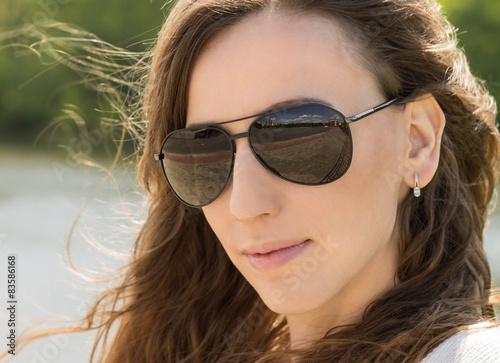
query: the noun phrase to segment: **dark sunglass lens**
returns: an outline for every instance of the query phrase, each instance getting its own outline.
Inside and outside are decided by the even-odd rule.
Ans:
[[[289,109],[269,115],[258,120],[254,123],[250,131],[250,139],[254,152],[264,165],[278,175],[290,181],[311,185],[324,184],[338,179],[349,169],[352,153],[352,145],[350,131],[348,125],[340,114],[329,107],[318,105],[309,105]]]
[[[166,177],[171,187],[178,197],[188,204],[194,206],[202,206],[216,199],[223,189],[230,175],[233,160],[231,140],[222,130],[214,128],[201,128],[194,130],[179,130],[169,135],[164,144],[162,151],[164,155],[163,164]]]

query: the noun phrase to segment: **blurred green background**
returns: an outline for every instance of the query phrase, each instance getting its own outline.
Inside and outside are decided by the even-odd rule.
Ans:
[[[46,66],[34,55],[23,56],[26,52],[14,47],[2,47],[10,42],[5,38],[0,45],[0,143],[4,145],[33,145],[34,141],[41,132],[55,117],[59,116],[64,105],[71,104],[76,105],[89,124],[96,122],[101,115],[93,110],[100,107],[97,94],[77,84],[80,77],[63,65]],[[0,5],[0,31],[24,23],[42,23],[48,20],[53,20],[76,24],[110,43],[136,51],[146,49],[156,36],[168,7],[164,1],[152,0],[121,0],[117,1],[87,0],[1,0]],[[461,44],[465,47],[473,72],[485,80],[491,92],[500,100],[500,0],[440,0],[451,22],[459,28],[459,37]],[[64,142],[65,134],[59,133],[44,133],[37,142],[37,146],[49,148],[59,142]]]
[[[103,114],[95,110],[106,108],[100,95],[94,91],[88,89],[81,84],[81,76],[62,64],[51,64],[52,58],[45,56],[39,57],[25,48],[16,44],[28,44],[37,40],[26,35],[0,40],[0,126],[0,144],[9,148],[18,146],[33,147],[36,139],[36,151],[54,151],[58,144],[66,144],[69,136],[82,136],[56,127],[51,127],[48,132],[42,132],[55,118],[60,117],[65,106],[72,105],[85,121],[89,130],[95,128]],[[150,47],[158,33],[168,8],[164,1],[150,0],[121,0],[117,1],[87,0],[0,0],[0,33],[10,31],[20,25],[34,24],[38,26],[53,21],[73,24],[118,47],[133,51],[143,51]],[[99,152],[99,147],[93,147],[92,155]]]

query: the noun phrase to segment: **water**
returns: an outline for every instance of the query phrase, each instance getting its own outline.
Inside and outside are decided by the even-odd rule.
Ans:
[[[84,316],[88,304],[96,293],[91,290],[95,285],[83,282],[69,271],[64,261],[65,252],[64,247],[66,238],[77,212],[82,205],[81,195],[89,195],[91,191],[102,179],[104,173],[74,165],[66,160],[55,161],[46,156],[0,150],[0,265],[6,269],[7,254],[17,254],[17,335],[30,324],[43,318],[57,318],[76,319]],[[127,217],[140,220],[145,217],[144,197],[138,191],[133,174],[116,172],[116,184],[107,182],[86,209],[82,221],[88,228],[75,232],[72,252],[77,263],[92,270],[103,271],[120,265],[120,258],[111,258],[88,247],[81,233],[101,242],[108,248],[124,253],[131,248],[137,228]],[[12,362],[38,363],[55,362],[88,363],[94,334],[87,333],[79,335],[67,335],[39,340],[25,349]],[[496,212],[492,217],[485,233],[485,247],[497,277],[500,269],[500,212]],[[6,273],[0,274],[0,294],[6,303]],[[7,332],[6,322],[9,316],[3,308],[0,312],[1,332]],[[87,184],[87,190],[81,190]]]

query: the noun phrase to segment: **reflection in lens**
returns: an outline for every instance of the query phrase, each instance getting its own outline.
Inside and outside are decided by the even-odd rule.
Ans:
[[[352,148],[349,128],[340,114],[332,109],[318,105],[311,105],[289,109],[284,112],[277,112],[255,122],[250,131],[250,138],[253,150],[264,165],[271,170],[287,180],[307,184],[319,184],[333,181],[341,177],[347,170],[351,161]]]
[[[173,190],[182,200],[188,204],[197,206],[205,204],[213,200],[220,194],[226,183],[230,173],[232,162],[232,146],[229,137],[219,129],[213,128],[204,128],[193,130],[181,130],[172,134],[166,141],[162,151],[165,156],[163,162],[165,173],[168,181]]]

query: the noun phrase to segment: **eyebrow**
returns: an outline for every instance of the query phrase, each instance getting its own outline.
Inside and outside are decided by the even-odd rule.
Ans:
[[[204,126],[208,126],[218,124],[222,124],[251,118],[256,117],[265,113],[273,111],[278,111],[287,108],[304,104],[313,103],[317,103],[325,105],[334,108],[334,106],[329,102],[323,99],[312,97],[299,97],[295,98],[277,102],[269,106],[262,111],[253,115],[227,121],[209,121],[192,124],[189,126],[186,125],[186,128]]]

